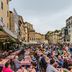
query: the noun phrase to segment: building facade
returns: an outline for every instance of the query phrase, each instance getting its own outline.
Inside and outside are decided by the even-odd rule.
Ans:
[[[35,32],[35,41],[38,43],[47,43],[49,42],[45,39],[45,35],[40,33]]]
[[[8,39],[11,40],[9,39],[15,37],[13,38],[18,39],[23,42],[44,42],[45,40],[45,35],[35,32],[35,31],[32,24],[28,22],[24,22],[22,16],[19,16],[14,8],[13,12],[11,11],[9,11],[9,1],[12,1],[10,0],[0,0],[0,27],[1,28],[2,25],[4,27],[2,29],[0,29],[0,38],[0,39],[4,38],[3,39],[5,38],[6,40],[4,41],[8,42],[7,38]],[[3,29],[3,33],[2,30]]]
[[[9,16],[9,20],[8,29],[12,31],[14,34],[15,32],[15,28],[14,19],[14,15],[12,11],[9,11],[8,16]]]
[[[13,33],[11,30],[12,30],[10,25],[9,22],[10,24],[9,20],[10,22],[9,17],[9,1],[11,0],[0,0],[0,49],[2,47],[3,50],[4,48],[7,49],[9,48],[9,44],[11,46],[10,44],[13,42],[16,42],[17,36],[14,34]]]
[[[62,45],[65,41],[65,28],[64,26],[61,30],[60,35],[60,42]]]
[[[72,43],[72,16],[70,16],[66,21],[67,34],[66,37],[67,35],[66,39],[67,37],[67,42],[70,43]]]
[[[7,28],[9,21],[8,13],[9,11],[9,1],[11,0],[0,0],[0,20]]]
[[[18,24],[19,20],[19,16],[16,11],[17,10],[13,9],[13,14],[14,18],[13,16],[14,19],[15,31],[14,35],[15,33],[18,37],[19,35],[19,30],[20,32],[19,27],[19,22]]]
[[[46,39],[47,39],[49,44],[56,44],[60,42],[60,34],[59,36],[60,32],[61,31],[56,30],[54,31],[49,31],[46,35]]]
[[[29,42],[35,42],[35,30],[33,30],[29,32]]]
[[[27,23],[23,23],[25,24],[25,42],[29,42],[29,35],[28,28],[26,24]]]
[[[25,37],[26,39],[25,35],[26,37],[25,33],[26,35],[25,29],[25,25],[23,19],[23,17],[21,16],[19,16],[19,30],[20,28],[19,35],[21,37],[19,37],[22,42],[26,42],[26,41]]]
[[[25,35],[26,42],[30,42],[32,40],[30,39],[34,39],[32,38],[31,38],[34,33],[33,25],[27,22],[24,22],[25,26],[25,33],[26,37]],[[30,34],[31,34],[31,35],[30,36]]]
[[[37,43],[41,43],[41,34],[36,32],[35,33],[35,40]]]
[[[26,25],[29,30],[30,32],[30,30],[34,30],[33,27],[33,25],[31,23],[27,22],[25,22],[25,27]]]

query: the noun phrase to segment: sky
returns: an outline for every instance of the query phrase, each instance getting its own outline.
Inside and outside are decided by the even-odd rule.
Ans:
[[[65,22],[68,17],[72,16],[72,0],[13,0],[11,1],[9,6],[10,10],[14,10],[12,9],[15,8],[18,14],[22,16],[23,16],[24,21],[31,22],[29,23],[33,24],[34,30],[35,28],[36,32],[39,32],[44,34],[48,32],[49,31],[53,31],[57,29],[59,30],[59,29],[63,28],[66,24],[66,22]]]

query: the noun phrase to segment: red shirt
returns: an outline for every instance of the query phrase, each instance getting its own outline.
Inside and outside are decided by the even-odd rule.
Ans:
[[[4,67],[3,68],[2,72],[13,72],[11,68],[7,67],[9,68]]]

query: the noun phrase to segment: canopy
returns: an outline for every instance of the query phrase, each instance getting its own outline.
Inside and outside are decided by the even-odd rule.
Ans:
[[[17,37],[17,36],[6,27],[5,26],[0,20],[0,41],[3,42],[7,40],[10,41],[16,41]]]

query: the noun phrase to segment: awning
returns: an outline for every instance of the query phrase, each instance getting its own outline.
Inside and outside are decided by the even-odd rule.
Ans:
[[[29,44],[37,44],[37,42],[35,41],[30,41]]]
[[[3,27],[3,30],[10,36],[17,39],[17,36],[8,29],[9,28]]]
[[[34,42],[30,41],[32,42],[21,42],[24,44],[28,45],[33,44],[37,44],[37,42],[33,41]]]
[[[14,41],[17,39],[17,36],[13,33],[6,27],[4,25],[0,20],[0,42],[1,40],[10,39]]]

